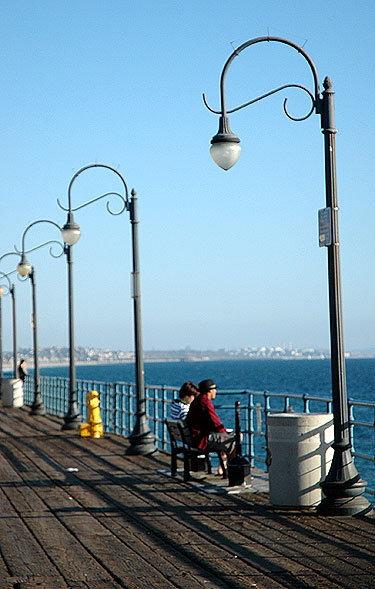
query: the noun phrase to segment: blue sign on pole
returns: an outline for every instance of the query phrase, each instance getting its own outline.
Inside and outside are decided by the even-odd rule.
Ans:
[[[319,245],[320,247],[332,245],[332,212],[330,207],[318,210],[319,230]]]

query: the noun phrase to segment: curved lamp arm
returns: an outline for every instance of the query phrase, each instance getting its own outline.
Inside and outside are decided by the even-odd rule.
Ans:
[[[52,257],[57,258],[61,256],[64,252],[64,245],[60,242],[56,240],[49,240],[32,248],[28,250],[25,249],[25,239],[28,232],[32,227],[40,223],[48,223],[54,225],[60,232],[61,230],[60,226],[56,222],[49,220],[42,219],[32,222],[24,231],[21,240],[21,252],[15,245],[14,247],[17,254],[21,255],[21,259],[17,267],[17,271],[20,277],[25,277],[30,275],[32,268],[26,257],[26,254],[30,253],[50,244],[56,245],[56,244],[61,248],[61,252],[57,253],[58,254],[53,253],[52,245],[49,249],[49,252]]]
[[[19,252],[15,251],[11,251],[4,254],[0,257],[0,262],[1,264],[2,260],[9,256],[19,255]],[[1,272],[0,274],[6,275],[5,274]]]
[[[17,267],[17,271],[19,275],[19,278],[29,276],[32,270],[31,264],[28,261],[26,257],[26,253],[29,253],[39,249],[47,245],[53,244],[49,249],[50,256],[54,258],[58,258],[62,256],[65,250],[64,245],[60,242],[56,240],[50,240],[31,249],[26,252],[22,251],[23,252],[17,252],[21,255],[21,259]],[[57,254],[53,252],[53,245],[58,245],[61,250]]]
[[[307,115],[300,117],[296,118],[291,116],[286,107],[287,102],[289,98],[284,98],[284,105],[283,105],[285,114],[291,119],[295,121],[301,121],[307,119],[311,115],[314,110],[315,106],[315,100],[313,95],[308,89],[301,85],[297,84],[287,84],[268,92],[256,98],[230,110],[226,110],[226,114],[230,114],[237,111],[242,109],[263,99],[287,88],[297,88],[302,90],[308,94],[312,102],[311,108]],[[217,111],[211,108],[208,103],[205,94],[203,94],[203,100],[205,105],[209,110],[215,114],[221,114],[221,111]]]
[[[15,248],[16,251],[7,252],[0,257],[0,262],[4,259],[9,256],[18,256],[22,253]],[[6,274],[4,272],[0,272],[0,277],[6,277],[9,283],[9,290],[12,295],[12,288],[10,286],[10,282],[8,276],[18,271],[17,270],[17,269],[11,271]],[[22,254],[22,258],[24,259],[26,264],[30,266],[30,270],[28,271],[31,271],[31,266],[28,263],[24,254]],[[36,249],[38,248],[33,248]]]
[[[74,175],[69,184],[68,191],[68,208],[63,207],[57,198],[57,202],[60,208],[68,212],[67,221],[61,231],[64,242],[69,246],[73,246],[79,239],[81,234],[79,226],[74,219],[73,212],[110,195],[118,196],[123,203],[120,211],[116,212],[111,211],[108,201],[106,206],[109,213],[113,215],[120,215],[125,209],[129,210],[130,205],[128,195],[128,187],[122,175],[115,169],[110,166],[103,164],[92,164],[82,168]],[[98,167],[108,169],[116,174],[120,178],[125,190],[125,196],[122,195],[116,192],[109,192],[99,196],[73,209],[71,193],[73,184],[81,173],[88,169]]]
[[[221,111],[215,111],[208,105],[205,94],[203,99],[206,106],[210,111],[220,114],[219,127],[218,133],[211,139],[211,155],[216,163],[222,168],[227,170],[237,162],[241,152],[240,139],[231,131],[229,121],[228,114],[250,105],[286,88],[292,87],[300,89],[308,94],[312,102],[312,106],[310,110],[305,116],[297,118],[290,115],[287,109],[287,99],[284,100],[284,112],[291,119],[295,121],[301,121],[307,119],[314,111],[318,114],[322,114],[318,75],[317,70],[310,56],[305,52],[303,48],[291,41],[280,37],[264,36],[247,41],[240,46],[230,55],[223,68],[220,80],[220,93]],[[235,58],[245,49],[250,46],[261,42],[276,42],[288,45],[298,51],[306,60],[311,70],[313,78],[313,92],[298,84],[289,84],[282,86],[231,110],[227,110],[226,104],[225,85],[226,77],[229,67]]]
[[[4,278],[6,278],[8,283],[5,287],[7,288],[8,292],[4,293],[5,292],[1,292],[1,296],[5,295],[5,296],[10,293],[12,294],[12,291],[14,287],[11,283],[8,275],[14,273],[14,270],[12,273],[6,274],[2,272],[0,272],[0,281]],[[4,286],[0,284],[0,289],[3,289],[4,287]]]
[[[314,88],[314,98],[316,105],[319,103],[319,81],[316,67],[309,55],[305,52],[303,48],[293,42],[281,37],[263,36],[247,41],[237,48],[230,56],[224,66],[222,71],[220,83],[221,99],[221,111],[224,116],[226,113],[225,82],[226,75],[229,67],[237,55],[239,55],[243,50],[252,45],[262,42],[278,42],[290,46],[299,52],[305,59],[310,67],[313,76]]]
[[[17,253],[25,254],[35,250],[49,243],[57,243],[61,244],[55,240],[53,240],[46,242],[27,251],[26,252],[25,245],[25,239],[28,232],[32,227],[40,223],[48,223],[54,225],[59,231],[60,232],[61,231],[61,227],[55,222],[50,220],[41,219],[33,222],[30,224],[28,226],[24,231],[21,240],[21,251],[20,251],[14,246],[15,249]],[[58,257],[60,256],[55,256]]]
[[[68,191],[68,208],[62,206],[58,198],[57,202],[61,209],[66,210],[72,217],[72,212],[80,209],[101,199],[112,195],[117,196],[123,201],[123,205],[120,211],[116,212],[111,211],[109,204],[109,202],[107,202],[106,206],[109,213],[115,215],[121,214],[125,209],[129,210],[129,193],[127,185],[122,175],[115,169],[110,166],[103,164],[91,164],[82,168],[74,175],[69,184]],[[80,174],[86,170],[92,168],[96,168],[98,167],[108,169],[116,174],[120,179],[124,187],[125,195],[115,192],[109,192],[99,196],[85,203],[74,208],[72,208],[72,198],[71,193],[73,184]]]

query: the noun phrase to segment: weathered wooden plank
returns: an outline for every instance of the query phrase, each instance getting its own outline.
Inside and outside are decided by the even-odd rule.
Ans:
[[[285,560],[279,550],[280,546],[294,538],[296,534],[296,526],[289,534],[285,535],[281,538],[279,532],[280,522],[272,522],[270,527],[263,530],[262,539],[258,534],[258,544],[260,544],[260,538],[263,542],[263,547],[266,542],[274,548],[270,551],[267,558],[262,554],[252,555],[251,559],[248,559],[248,563],[260,570],[271,573],[281,573],[285,572],[285,568],[284,564]],[[235,520],[233,523],[234,527],[238,522],[238,515],[229,513],[225,510],[220,512],[220,519],[225,518],[225,526],[222,528],[228,530],[231,517]],[[217,534],[220,524],[215,518],[211,512],[207,528]],[[134,502],[134,497],[127,498],[127,506],[133,509],[139,508],[143,502],[143,497],[140,502],[138,496]],[[238,574],[238,566],[232,569],[222,566],[221,575],[234,575]],[[116,465],[110,464],[111,467],[115,466],[116,471],[119,467],[119,457],[115,456]],[[134,476],[135,472],[133,469],[132,474],[133,485],[137,484],[138,488],[142,487],[138,481],[134,482]],[[130,486],[129,474],[128,477],[123,477],[123,482]],[[174,521],[171,532],[169,533],[176,533],[176,525]],[[86,467],[88,462],[95,461],[90,454],[86,462]],[[237,543],[237,546],[246,543],[246,538],[242,538],[242,542]],[[313,563],[311,560],[310,567],[306,563],[305,568],[313,569]],[[163,530],[165,533],[166,525],[165,520],[163,520]],[[143,520],[143,524],[148,519],[146,515]],[[150,488],[148,485],[148,495],[150,498]],[[299,570],[298,567],[294,567],[295,573]],[[127,465],[128,471],[131,470],[131,466]],[[217,569],[221,568],[220,560]],[[200,518],[200,526],[202,526],[202,518]],[[259,525],[258,520],[254,524]],[[275,539],[275,533],[279,534]],[[155,525],[155,520],[150,516],[153,521]],[[230,507],[233,509],[233,502]],[[112,485],[111,489],[116,488]],[[180,530],[181,535],[184,532]],[[85,476],[84,472],[81,476]]]
[[[10,576],[22,576],[29,578],[38,573],[42,576],[56,579],[56,583],[61,583],[61,588],[66,586],[63,578],[54,566],[37,539],[30,531],[8,501],[3,492],[0,492],[0,535],[1,541],[0,543],[2,558],[5,563]]]
[[[82,542],[76,540],[77,535],[84,536],[90,549],[103,545],[107,547],[107,552],[111,557],[116,555],[116,551],[113,543],[111,533],[73,502],[72,497],[67,495],[58,487],[51,489],[46,484],[35,486],[32,490],[18,480],[16,488],[11,485],[7,486],[5,491],[18,505],[20,519],[25,521],[43,546],[50,558],[63,573],[65,578],[72,582],[82,581],[86,583],[95,581],[110,582],[113,577],[96,564],[102,560],[96,555],[93,561],[89,551],[83,550]],[[8,564],[15,568],[11,572],[17,575],[30,576],[35,570],[35,561],[28,567],[29,558],[25,560],[23,551],[20,556],[8,550],[14,539],[14,535],[8,533],[7,527],[4,532],[8,541],[4,548],[4,554]],[[20,521],[16,518],[16,535],[32,553],[36,553],[35,548],[29,537],[22,536],[18,528]],[[34,510],[38,505],[41,511],[30,513],[30,504],[20,501],[20,489],[32,497]],[[137,579],[140,572],[144,574],[147,567],[142,566],[140,571],[130,573],[128,568],[121,567],[116,576],[123,575]],[[117,541],[117,560],[122,564],[121,551],[122,545]],[[54,514],[47,509],[48,500],[54,502]],[[164,577],[159,575],[160,586],[168,586]],[[17,450],[13,447],[13,453],[19,463],[21,458],[17,454]],[[45,570],[42,574],[51,576],[51,570]],[[156,578],[155,571],[150,570],[148,574]],[[14,479],[15,475],[8,472],[7,477]],[[62,507],[61,493],[65,502]],[[41,558],[38,550],[38,563]],[[26,515],[21,511],[26,508]],[[56,505],[61,506],[57,510]]]
[[[22,409],[8,412],[0,411],[0,509],[0,539],[8,533],[8,521],[26,543],[26,564],[22,565],[21,551],[19,545],[12,556],[11,546],[15,538],[11,536],[4,553],[19,574],[24,574],[22,584],[7,568],[6,557],[0,562],[12,583],[31,588],[38,583],[53,587],[60,585],[50,581],[58,574],[63,580],[61,586],[98,588],[111,587],[179,587],[194,589],[203,585],[208,588],[229,587],[241,589],[255,585],[259,588],[300,587],[370,587],[374,577],[374,521],[367,518],[319,518],[312,514],[282,512],[268,505],[267,496],[243,495],[236,497],[225,495],[208,495],[181,481],[160,475],[157,468],[169,468],[169,458],[163,455],[156,457],[129,457],[125,455],[127,441],[117,436],[107,436],[102,439],[80,438],[76,432],[61,432],[61,421],[44,417],[31,417]],[[43,554],[43,572],[35,569],[34,554]],[[70,467],[78,468],[78,472],[67,472]]]
[[[155,519],[154,510],[150,511],[150,516],[147,515],[149,511],[148,506],[143,497],[136,497],[131,494],[127,494],[125,499],[124,494],[126,491],[122,486],[118,486],[117,493],[116,492],[117,485],[111,484],[110,493],[114,493],[114,498],[116,502],[125,500],[126,510],[138,510],[146,507],[146,512],[146,516],[143,516],[143,523],[147,522],[148,516],[152,520],[154,532],[155,530]],[[229,559],[234,560],[235,557],[222,551],[224,553],[218,555],[221,551],[218,546],[218,542],[213,546],[208,542],[205,551],[206,556],[211,560],[215,558],[219,566],[214,567],[210,566],[212,570],[224,574],[238,576],[239,562],[235,562],[229,567],[225,559]],[[165,532],[166,527],[172,527],[174,533],[177,527],[182,535],[186,530],[186,525],[173,519],[169,525],[164,518],[160,528],[157,530],[157,541],[160,545],[162,537]],[[202,546],[203,542],[201,535],[195,537],[195,543],[191,541],[190,546],[191,550],[189,556],[193,562],[201,559]],[[85,473],[80,472],[79,476],[81,480],[85,477]],[[92,484],[92,478],[89,473],[87,476]],[[258,571],[254,568],[253,572],[255,575]],[[170,552],[170,546],[166,549]],[[220,572],[220,566],[224,568]],[[185,557],[188,555],[185,550]]]
[[[167,587],[172,586],[167,580],[167,576],[182,577],[186,586],[186,571],[179,572],[179,568],[169,564],[170,550],[164,555],[164,561],[160,554],[155,566],[155,551],[151,549],[143,542],[139,540],[139,530],[135,529],[130,542],[129,538],[128,521],[122,529],[126,531],[126,537],[121,541],[113,537],[113,530],[111,532],[100,524],[99,519],[95,522],[92,517],[87,515],[83,509],[77,506],[74,500],[77,491],[80,501],[84,501],[85,510],[106,510],[108,503],[90,489],[82,489],[81,484],[71,483],[69,487],[69,502],[66,506],[66,499],[60,497],[62,490],[58,487],[53,494],[45,485],[37,488],[37,490],[49,506],[74,536],[78,536],[88,549],[101,562],[105,562],[107,566],[116,577],[129,579],[133,577],[139,581],[140,576],[147,574],[147,578],[152,578],[155,586]],[[60,468],[57,474],[60,483],[64,485],[65,479]],[[51,463],[46,469],[55,474],[55,467]],[[35,452],[34,461],[43,461],[39,454]],[[117,513],[116,522],[121,518],[123,514]],[[49,551],[53,557],[53,548],[49,546]],[[74,480],[75,476],[70,474],[69,478]],[[157,570],[163,568],[163,575]],[[111,509],[111,518],[113,515],[113,509]],[[196,574],[202,574],[199,569]],[[208,581],[207,574],[204,581]]]

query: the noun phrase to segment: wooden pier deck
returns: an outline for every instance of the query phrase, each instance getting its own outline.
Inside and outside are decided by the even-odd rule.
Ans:
[[[161,453],[153,457],[126,457],[127,439],[108,434],[102,439],[80,438],[77,432],[61,431],[61,420],[53,417],[30,417],[26,409],[0,409],[0,588],[40,588],[54,589],[75,588],[102,589],[122,587],[158,589],[268,588],[375,588],[375,517],[319,517],[313,512],[286,512],[270,506],[261,478],[255,478],[249,492],[229,495],[213,483],[205,486],[201,483],[185,484],[180,477],[165,476],[169,466],[169,457]]]

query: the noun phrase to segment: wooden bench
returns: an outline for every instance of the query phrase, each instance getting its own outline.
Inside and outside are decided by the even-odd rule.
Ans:
[[[212,473],[210,457],[209,453],[191,446],[191,436],[190,431],[185,421],[181,420],[169,420],[165,420],[170,438],[171,448],[171,472],[172,476],[176,476],[177,472],[177,455],[182,454],[184,465],[184,482],[191,480],[190,471],[199,469],[197,467],[199,458],[203,458],[208,474]],[[226,471],[220,453],[215,452],[218,456],[223,472],[223,477],[226,477]]]

